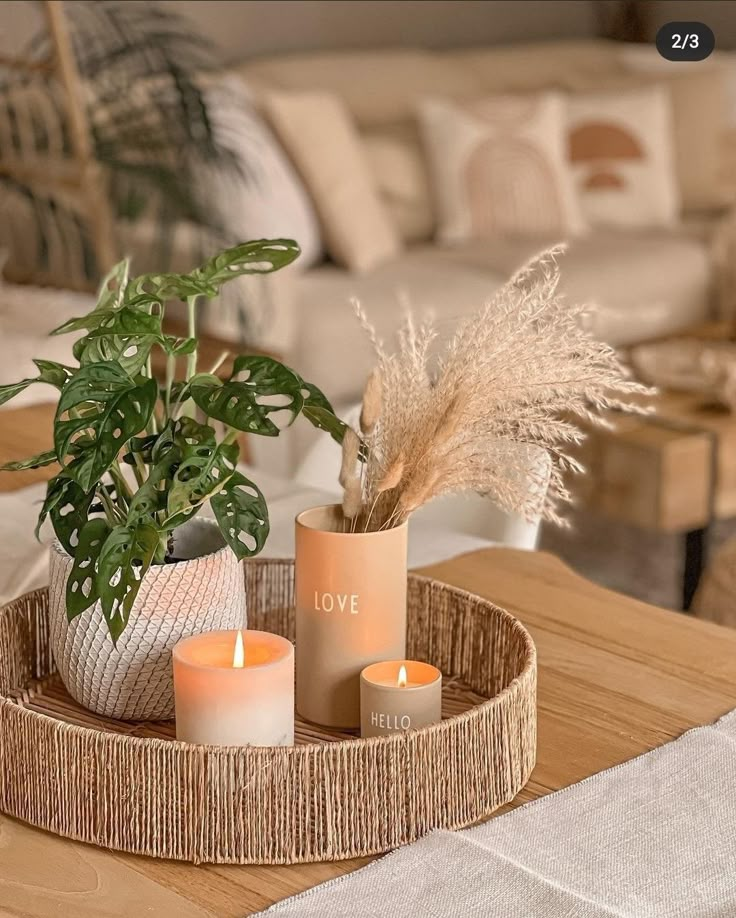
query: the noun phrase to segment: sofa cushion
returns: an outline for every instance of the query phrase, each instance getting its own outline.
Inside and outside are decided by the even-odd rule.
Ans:
[[[680,198],[675,170],[671,102],[669,95],[662,86],[649,86],[618,92],[577,93],[567,101],[569,154],[583,212],[591,225],[638,227],[670,226],[677,222],[680,209]]]
[[[273,135],[264,118],[258,113],[242,80],[232,75],[202,78],[213,133],[221,147],[231,153],[234,168],[228,169],[201,156],[191,167],[198,180],[193,190],[203,208],[208,208],[215,218],[213,222],[225,229],[227,241],[267,238],[288,238],[298,240],[302,251],[297,263],[304,270],[324,258],[318,218],[310,197],[279,142]]]
[[[677,169],[685,210],[714,209],[734,199],[734,186],[723,180],[724,164],[728,165],[728,147],[724,144],[729,124],[733,124],[733,92],[736,87],[736,69],[731,55],[720,51],[702,63],[666,61],[652,45],[622,45],[618,53],[632,80],[657,81],[668,88],[671,94],[673,107]]]
[[[301,174],[314,201],[322,225],[327,251],[337,263],[357,272],[370,270],[400,251],[401,241],[375,185],[360,139],[345,105],[336,94],[316,91],[300,92],[282,91],[265,94],[265,109],[277,133]]]
[[[475,242],[452,248],[418,247],[359,279],[335,267],[324,267],[293,277],[295,308],[299,317],[298,343],[290,357],[296,369],[322,387],[338,404],[358,398],[372,363],[372,350],[349,305],[351,296],[359,299],[381,337],[389,341],[399,322],[404,302],[418,312],[433,310],[444,333],[451,334],[456,320],[480,306],[525,261],[557,240],[540,238]],[[574,241],[562,259],[562,292],[573,302],[589,303],[596,308],[590,318],[592,332],[613,345],[624,345],[673,332],[708,318],[711,312],[711,276],[707,241],[695,233],[656,230],[624,233],[601,229]]]
[[[314,382],[336,403],[347,403],[360,397],[365,380],[374,363],[373,352],[365,332],[360,326],[350,301],[353,296],[360,301],[379,335],[389,342],[400,321],[403,309],[408,305],[419,314],[431,309],[443,328],[452,329],[455,320],[477,308],[497,289],[502,279],[487,268],[443,259],[435,246],[415,247],[366,275],[358,277],[332,266],[325,266],[292,278],[295,285],[295,309],[299,319],[298,342],[288,358],[296,370]]]
[[[439,221],[438,238],[449,243],[508,234],[558,233],[562,236],[582,232],[585,228],[568,160],[567,127],[567,104],[558,93],[546,92],[533,94],[500,94],[462,102],[449,102],[442,99],[427,99],[420,105],[420,120],[431,171]]]
[[[722,71],[715,69],[663,72],[653,70],[620,74],[607,80],[577,78],[568,82],[567,87],[573,94],[604,91],[613,94],[622,95],[639,87],[659,85],[667,90],[670,96],[676,173],[684,211],[693,211],[717,208],[733,198],[732,189],[723,181],[724,141],[726,134],[726,92]]]
[[[624,345],[667,334],[707,319],[712,313],[713,290],[708,241],[698,227],[691,233],[688,229],[635,231],[597,230],[570,243],[568,250],[561,258],[562,277],[561,290],[573,302],[590,304],[596,308],[591,316],[591,328],[597,336],[613,345]],[[458,249],[448,249],[437,255],[437,261],[488,270],[493,277],[506,277],[537,252],[557,241],[550,239],[510,239],[484,243],[470,243]]]
[[[394,224],[405,242],[426,242],[433,236],[435,227],[428,168],[421,145],[417,125],[407,122],[375,129],[363,134],[363,145],[375,183]]]

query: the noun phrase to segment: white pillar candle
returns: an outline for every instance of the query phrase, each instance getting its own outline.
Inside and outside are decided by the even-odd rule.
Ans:
[[[173,648],[173,660],[177,739],[190,743],[224,745],[284,746],[294,744],[294,647],[286,638],[267,632],[247,630],[203,633],[182,640]]]
[[[362,670],[360,681],[361,709],[361,737],[373,737],[425,726],[441,721],[442,681],[441,671],[430,664],[416,661],[387,661],[370,665]]]

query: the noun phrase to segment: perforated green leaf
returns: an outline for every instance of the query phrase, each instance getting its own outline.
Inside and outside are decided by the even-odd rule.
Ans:
[[[41,453],[27,459],[23,460],[12,461],[0,466],[0,470],[5,471],[19,471],[40,468],[51,464],[57,461],[56,453],[53,449]]]
[[[171,443],[163,456],[150,470],[148,477],[135,494],[130,504],[127,517],[128,524],[135,524],[147,517],[153,517],[157,512],[166,509],[168,494],[168,487],[178,466],[181,462],[182,456],[181,450]]]
[[[224,251],[211,259],[193,273],[197,277],[201,278],[213,287],[218,288],[227,281],[240,275],[269,273],[278,270],[294,261],[299,255],[301,251],[297,243],[287,239],[261,240],[240,244]]]
[[[66,608],[68,621],[72,620],[94,604],[99,597],[97,582],[97,565],[102,548],[110,532],[110,528],[105,519],[95,518],[87,522],[82,528],[79,535],[79,542],[73,553],[74,563],[66,583]]]
[[[53,386],[61,390],[72,374],[72,369],[56,362],[38,359],[34,361],[39,370],[39,375],[35,377],[30,377],[15,383],[0,386],[0,406],[19,394],[31,385],[37,383],[45,383]]]
[[[100,363],[81,368],[65,386],[57,408],[54,432],[56,453],[63,465],[72,445],[82,437],[87,438],[69,471],[86,492],[109,467],[126,441],[144,429],[153,411],[157,394],[156,382],[152,379],[133,380],[116,363]]]
[[[185,300],[189,297],[202,295],[211,296],[217,292],[207,283],[206,278],[198,276],[194,271],[192,274],[180,275],[167,273],[142,275],[130,281],[126,291],[126,302],[130,305],[137,305],[153,301],[164,302],[171,299],[178,299]]]
[[[117,526],[109,534],[102,548],[98,561],[96,583],[104,616],[114,643],[119,637],[127,623],[144,575],[150,566],[159,541],[158,531],[150,523],[141,522],[131,526]]]
[[[66,472],[61,472],[49,480],[47,484],[46,493],[39,515],[35,531],[37,539],[42,525],[54,508],[64,502],[63,506],[73,507],[80,503],[79,496],[84,494],[76,483],[70,478]],[[68,552],[73,553],[74,548],[57,533],[58,537]]]
[[[215,432],[213,428],[188,417],[181,417],[176,423],[173,434],[174,441],[184,448],[188,445],[209,444],[214,444],[216,440]]]
[[[48,512],[57,538],[69,554],[75,554],[81,530],[87,522],[91,503],[94,497],[94,489],[86,493],[73,478],[60,478],[58,489],[59,499],[54,501]]]
[[[95,338],[84,338],[81,342],[77,342],[80,346],[77,352],[77,358],[82,366],[88,366],[96,363],[109,362],[117,362],[126,373],[132,377],[140,373],[146,363],[152,348],[159,340],[153,336],[145,336],[130,338],[109,336]]]
[[[160,312],[153,314],[128,306],[124,306],[114,313],[104,318],[97,327],[89,332],[88,338],[115,336],[129,337],[150,335],[162,337]]]
[[[128,375],[134,376],[143,368],[154,345],[163,341],[160,313],[152,314],[125,306],[108,316],[82,340],[75,343],[74,353],[82,366],[103,362],[117,362]]]
[[[289,415],[288,424],[292,423],[302,409],[304,402],[304,385],[300,377],[291,370],[272,358],[261,356],[241,356],[235,360],[231,378],[223,383],[192,380],[191,396],[196,405],[207,415],[242,431],[268,436],[278,436],[280,429],[271,418],[273,414],[285,412]]]
[[[173,518],[183,513],[187,514],[199,506],[222,488],[233,473],[238,459],[239,449],[236,444],[221,444],[217,446],[211,443],[201,443],[190,447],[176,473],[168,495],[166,528],[171,527]]]
[[[227,543],[239,559],[254,555],[261,551],[269,534],[269,521],[266,500],[255,484],[240,473],[236,471],[219,492],[212,497],[211,502],[213,511],[221,532]]]
[[[159,437],[156,434],[143,437],[132,437],[128,442],[129,451],[122,456],[123,461],[130,465],[135,464],[135,454],[137,454],[143,462],[147,464],[151,462],[152,452],[153,447]]]
[[[302,415],[314,426],[329,433],[338,443],[342,443],[347,425],[336,416],[330,403],[321,391],[313,384],[301,382],[309,394],[303,403]]]
[[[37,380],[33,378],[27,378],[14,383],[0,386],[0,405],[4,404],[22,392],[30,385]]]
[[[33,362],[39,370],[39,375],[35,381],[51,385],[61,390],[74,372],[74,368],[68,366],[55,361],[40,359],[34,359]]]
[[[197,349],[198,342],[196,338],[180,338],[169,336],[164,336],[160,342],[165,352],[171,356],[183,356],[191,354]]]

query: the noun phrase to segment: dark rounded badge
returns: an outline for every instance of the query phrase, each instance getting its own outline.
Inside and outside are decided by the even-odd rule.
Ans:
[[[710,27],[700,22],[677,22],[668,22],[660,28],[656,37],[656,46],[661,56],[672,61],[701,61],[707,58],[713,51],[715,47],[715,36]]]

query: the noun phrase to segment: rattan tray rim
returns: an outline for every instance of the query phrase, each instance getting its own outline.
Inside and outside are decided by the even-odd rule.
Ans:
[[[434,827],[459,828],[477,820],[512,798],[527,780],[536,755],[536,649],[529,633],[511,613],[461,588],[444,585],[430,577],[410,573],[409,582],[415,591],[436,591],[470,607],[483,606],[520,638],[525,659],[516,676],[484,701],[428,727],[387,736],[364,739],[357,737],[335,740],[328,744],[307,742],[291,747],[196,746],[171,739],[136,736],[73,723],[24,707],[8,695],[0,674],[0,762],[5,772],[10,764],[2,754],[7,732],[28,723],[56,747],[65,750],[74,743],[101,753],[119,747],[132,756],[140,753],[191,756],[199,751],[204,757],[201,767],[206,771],[213,761],[227,760],[254,767],[276,755],[280,764],[299,761],[309,765],[316,758],[337,762],[355,752],[371,760],[379,770],[395,760],[407,766],[406,757],[412,754],[412,747],[439,748],[444,740],[460,742],[460,730],[486,731],[495,715],[508,715],[510,734],[520,733],[512,742],[514,763],[499,762],[498,772],[508,772],[495,798],[470,815],[462,789],[455,810],[449,800],[449,811],[438,815],[437,810],[447,808],[427,806],[422,815],[430,824],[408,827],[394,843],[390,827],[378,834],[381,840],[325,838],[305,851],[289,850],[288,839],[265,854],[253,854],[251,845],[230,854],[214,846],[184,845],[182,850],[151,851],[151,845],[123,838],[111,844],[110,833],[101,840],[104,847],[185,860],[224,863],[293,863],[379,853],[415,838]],[[28,811],[11,795],[12,777],[0,775],[0,810],[67,837],[100,844],[96,831],[66,830],[54,820]],[[46,587],[30,592],[0,608],[0,625],[9,608],[24,604],[42,608],[47,597]],[[246,563],[246,571],[254,575],[294,563],[260,559]],[[521,711],[519,731],[511,721],[515,708]],[[22,765],[33,766],[33,749],[28,749]],[[36,644],[33,665],[39,668],[39,645]],[[43,626],[39,625],[34,639],[43,641]],[[404,775],[409,795],[415,788]],[[62,785],[65,777],[61,772],[54,779]],[[491,775],[487,766],[482,776],[487,779]]]

